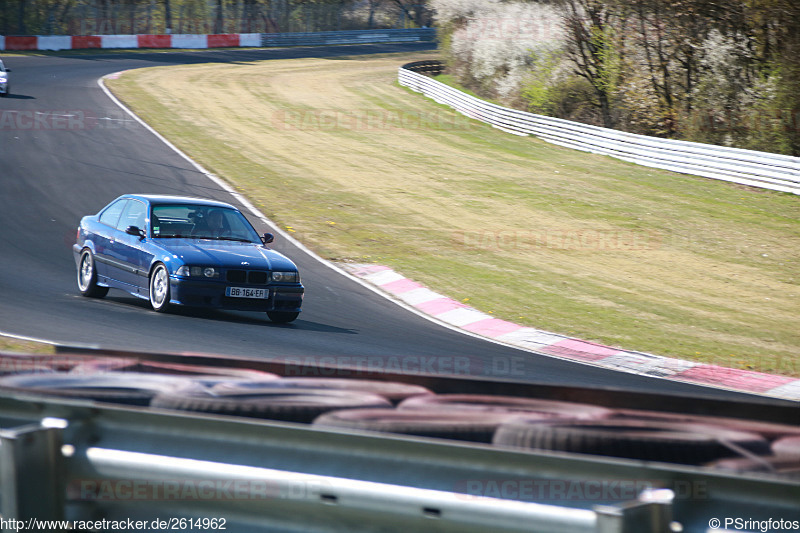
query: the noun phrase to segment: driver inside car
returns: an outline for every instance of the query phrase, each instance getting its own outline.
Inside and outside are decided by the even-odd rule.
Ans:
[[[200,218],[192,232],[195,236],[200,237],[213,238],[228,235],[230,231],[222,211],[217,209],[208,211],[204,217]]]

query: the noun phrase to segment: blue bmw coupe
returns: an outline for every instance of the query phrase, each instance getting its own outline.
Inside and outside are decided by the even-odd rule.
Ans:
[[[290,259],[266,246],[273,240],[272,234],[259,235],[242,213],[231,204],[190,197],[130,194],[117,198],[97,214],[81,218],[73,251],[77,268],[77,279],[80,292],[87,297],[104,297],[110,288],[117,288],[149,301],[155,311],[164,312],[174,305],[266,312],[272,322],[286,323],[295,320],[299,315],[304,293],[297,267]]]

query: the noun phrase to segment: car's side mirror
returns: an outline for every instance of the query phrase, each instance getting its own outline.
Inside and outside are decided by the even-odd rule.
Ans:
[[[137,226],[128,226],[125,231],[125,233],[130,235],[137,236],[141,239],[145,239],[145,232]]]
[[[264,234],[261,238],[262,241],[265,245],[273,242],[274,240],[274,235],[270,233],[264,233]]]

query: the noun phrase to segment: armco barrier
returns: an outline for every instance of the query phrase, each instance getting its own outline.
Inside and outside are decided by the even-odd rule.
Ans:
[[[590,152],[612,156],[642,165],[778,191],[800,194],[800,158],[796,157],[691,142],[657,138],[588,125],[507,108],[481,100],[414,71],[421,67],[430,72],[430,62],[415,62],[400,67],[398,77],[399,83],[452,108],[471,118],[490,124],[502,130],[519,135],[534,135],[555,144]]]
[[[117,49],[158,48],[198,49],[228,47],[256,47],[301,46],[433,41],[436,35],[435,30],[430,28],[418,29],[359,30],[327,32],[263,34],[256,33],[236,34],[110,35],[62,36],[0,36],[0,50],[19,51],[89,49]]]
[[[436,30],[432,28],[423,28],[419,29],[400,29],[339,31],[304,33],[278,33],[262,34],[262,40],[261,45],[265,47],[280,46],[321,45],[350,44],[393,42],[409,42],[432,41],[436,39]]]

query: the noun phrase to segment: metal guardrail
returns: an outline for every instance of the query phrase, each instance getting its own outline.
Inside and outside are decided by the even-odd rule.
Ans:
[[[642,165],[788,193],[800,194],[800,158],[776,154],[683,141],[657,138],[588,125],[507,108],[481,100],[416,72],[417,62],[400,67],[398,75],[399,83],[452,108],[469,117],[492,125],[502,130],[519,135],[534,135],[552,143],[571,148],[611,156]]]
[[[433,41],[436,37],[436,30],[432,28],[422,28],[420,29],[356,30],[321,32],[273,33],[261,34],[261,46],[266,47],[299,46],[313,46],[345,44],[385,43],[392,42],[410,42]]]
[[[602,532],[622,533],[621,506],[611,505],[599,509],[573,508],[552,502],[538,503],[459,493],[451,488],[468,479],[486,479],[494,474],[485,467],[497,460],[496,451],[411,439],[321,431],[298,425],[157,412],[60,400],[42,400],[22,396],[16,399],[0,398],[1,429],[2,515],[5,520],[95,520],[127,521],[221,519],[228,531],[328,531],[335,532],[376,531],[506,532],[599,533],[599,524],[618,524]],[[516,475],[536,476],[533,461],[507,456]],[[657,510],[672,503],[636,501],[624,505]],[[656,530],[643,528],[635,531],[643,533]],[[17,426],[23,418],[31,423]]]
[[[426,61],[419,61],[406,64],[402,68],[416,73],[420,73],[434,76],[443,73],[445,69],[445,65],[441,61],[435,60],[430,60]]]
[[[797,481],[696,470],[680,466],[496,448],[441,440],[319,429],[298,424],[229,418],[97,404],[89,402],[4,393],[0,400],[0,453],[2,517],[6,520],[95,520],[127,521],[224,519],[228,531],[283,531],[324,532],[387,531],[594,533],[669,533],[673,522],[681,524],[679,531],[704,532],[710,516],[752,516],[756,512],[788,520],[798,520],[800,489]]]
[[[134,521],[184,524],[223,519],[227,531],[326,532],[378,531],[628,533],[706,532],[710,519],[728,517],[768,517],[800,521],[800,480],[757,474],[733,474],[722,471],[671,464],[507,448],[437,439],[320,428],[302,424],[189,413],[44,396],[33,392],[0,390],[0,507],[6,531],[33,520]],[[487,390],[538,393],[541,397],[562,398],[575,395],[578,389],[448,376],[369,373],[369,377],[423,383],[442,391],[468,390],[482,382]],[[272,361],[223,358],[227,366],[279,371],[283,375],[330,375],[328,366],[305,368],[298,360]],[[737,412],[744,404],[700,398],[692,399],[693,412]],[[207,364],[208,355],[139,354],[155,361]],[[602,404],[628,403],[634,400],[624,391],[586,389]],[[768,402],[773,407],[759,409],[781,420],[797,420],[798,407]],[[137,353],[67,350],[71,359],[79,354],[130,357]],[[363,376],[358,368],[331,367],[346,375]],[[636,392],[641,401],[649,395]],[[663,405],[669,401],[655,397]]]

